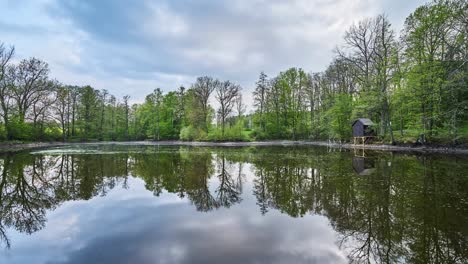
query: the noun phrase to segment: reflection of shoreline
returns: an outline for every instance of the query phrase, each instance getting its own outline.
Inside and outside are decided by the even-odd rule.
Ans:
[[[117,185],[121,185],[124,189],[128,188],[127,182],[129,175],[134,175],[145,182],[145,188],[152,192],[154,196],[159,196],[163,190],[177,194],[181,197],[187,196],[198,211],[205,212],[222,207],[229,208],[232,204],[241,202],[241,183],[233,179],[235,172],[231,162],[227,162],[224,156],[216,158],[217,165],[213,162],[214,156],[208,151],[191,153],[190,151],[181,150],[172,152],[145,154],[132,154],[118,153],[111,155],[93,154],[32,155],[27,153],[9,154],[0,157],[1,176],[0,181],[0,241],[10,248],[10,242],[7,235],[7,228],[13,228],[22,233],[31,234],[42,229],[46,223],[46,211],[57,207],[64,202],[74,200],[88,200],[98,196],[104,196]],[[214,176],[215,168],[219,173],[220,186],[216,191],[217,197],[208,189],[208,180]]]
[[[142,148],[140,153],[124,153],[128,148],[123,145],[108,145],[101,150],[107,154],[82,154],[46,155],[21,153],[14,155],[0,156],[2,175],[0,183],[0,225],[17,221],[13,216],[24,208],[34,209],[30,214],[22,214],[27,218],[10,226],[26,233],[35,232],[33,227],[26,227],[21,224],[37,222],[38,230],[46,222],[45,217],[40,217],[43,211],[57,207],[61,202],[69,200],[87,200],[99,195],[103,196],[117,185],[126,186],[127,175],[133,175],[143,180],[147,189],[157,197],[164,191],[186,197],[198,211],[206,212],[240,203],[243,195],[252,195],[242,191],[242,168],[249,167],[253,177],[253,192],[259,212],[265,215],[272,209],[296,218],[311,214],[325,215],[347,247],[346,239],[351,238],[355,243],[350,253],[361,255],[360,249],[370,252],[364,258],[376,258],[381,261],[401,257],[419,260],[436,260],[424,250],[429,246],[440,249],[439,255],[448,256],[450,260],[464,256],[466,241],[458,236],[463,233],[466,216],[455,209],[464,207],[466,179],[458,176],[457,171],[463,171],[463,162],[448,162],[435,156],[385,155],[365,155],[365,161],[355,163],[351,152],[328,151],[324,148],[271,147],[267,148],[195,148],[186,147],[174,148],[162,148],[146,147],[151,153]],[[209,189],[210,179],[216,179],[216,187]],[[414,248],[407,252],[404,244],[410,244]],[[358,173],[362,170],[373,169],[370,173]],[[19,190],[13,195],[10,190]],[[250,166],[241,166],[246,162]]]
[[[402,145],[378,145],[369,144],[356,146],[349,143],[331,143],[323,141],[301,141],[277,140],[275,141],[234,142],[203,142],[169,141],[139,141],[117,142],[91,142],[75,143],[53,142],[19,143],[0,143],[0,153],[15,152],[29,150],[45,149],[53,147],[70,146],[109,145],[119,145],[123,146],[128,145],[134,146],[138,145],[145,146],[183,146],[206,147],[257,147],[280,146],[320,146],[333,148],[354,149],[362,149],[378,151],[406,152],[425,153],[434,153],[456,155],[468,155],[468,148],[459,148],[448,146],[439,146],[435,147],[429,146],[423,146],[417,147]]]

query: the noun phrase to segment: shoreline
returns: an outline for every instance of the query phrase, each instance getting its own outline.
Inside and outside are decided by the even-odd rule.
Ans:
[[[417,147],[379,144],[355,145],[348,143],[330,143],[323,141],[302,141],[280,140],[273,140],[271,141],[235,142],[211,142],[189,141],[123,141],[119,142],[115,141],[87,142],[46,142],[24,143],[0,143],[0,153],[9,153],[54,147],[65,146],[90,145],[126,145],[165,146],[183,146],[206,147],[229,147],[284,146],[318,146],[335,148],[383,151],[404,152],[430,153],[449,154],[457,154],[468,155],[468,148],[439,147],[423,146]]]

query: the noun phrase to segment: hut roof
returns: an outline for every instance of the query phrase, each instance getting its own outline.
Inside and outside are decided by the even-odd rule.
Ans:
[[[359,121],[364,125],[368,125],[366,126],[373,125],[375,124],[369,119],[367,118],[360,118],[356,120],[353,122],[353,126],[357,121]]]

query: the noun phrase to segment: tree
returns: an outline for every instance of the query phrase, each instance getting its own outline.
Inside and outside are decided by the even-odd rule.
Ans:
[[[47,83],[48,88],[47,92],[43,92],[36,96],[32,102],[31,110],[29,114],[31,120],[33,125],[34,133],[33,137],[39,138],[39,139],[43,138],[44,134],[44,126],[46,122],[53,119],[49,117],[53,115],[52,114],[51,109],[57,99],[56,90],[58,85],[59,85],[56,81],[52,81],[48,80],[48,85]]]
[[[201,111],[203,115],[203,123],[202,127],[204,128],[207,133],[208,129],[208,124],[209,106],[209,99],[214,90],[221,85],[219,81],[207,76],[202,77],[198,77],[196,81],[192,87],[195,97],[201,107]]]
[[[365,19],[352,26],[346,32],[344,38],[346,48],[351,50],[351,54],[345,54],[343,50],[337,49],[338,55],[355,66],[357,70],[357,77],[360,83],[360,87],[362,91],[368,91],[372,86],[372,76],[373,58],[375,50],[373,49],[375,41],[375,33],[372,19]]]
[[[404,78],[408,86],[402,88],[404,93],[411,93],[413,96],[403,103],[409,105],[416,105],[410,113],[414,118],[407,121],[407,128],[421,132],[419,136],[421,141],[425,142],[428,136],[435,136],[437,130],[447,125],[451,127],[450,131],[456,132],[459,122],[463,117],[463,105],[466,101],[466,74],[467,70],[466,61],[466,45],[467,41],[466,22],[466,1],[435,1],[417,8],[405,21],[402,40],[404,47],[403,55],[407,69]],[[452,134],[450,138],[457,140]]]
[[[109,103],[111,115],[110,122],[110,129],[111,139],[114,140],[115,140],[116,132],[116,116],[117,100],[115,96],[111,95],[109,99]]]
[[[239,95],[241,90],[240,86],[229,81],[225,81],[218,85],[217,84],[216,94],[216,98],[221,107],[218,110],[218,114],[221,120],[222,136],[224,137],[226,119],[231,113],[235,105],[235,100]]]
[[[177,123],[181,125],[181,126],[185,125],[186,121],[185,111],[186,95],[185,97],[186,90],[184,86],[180,86],[177,92],[176,91],[177,98],[176,113],[176,117]]]
[[[35,101],[41,100],[41,98],[47,95],[51,91],[53,86],[51,82],[48,81],[49,68],[47,63],[35,58],[31,58],[22,60],[19,65],[11,69],[12,78],[14,78],[14,85],[12,91],[12,96],[15,101],[18,112],[19,123],[24,123],[26,114]]]
[[[281,86],[279,80],[279,78],[274,78],[270,80],[270,87],[271,87],[270,91],[267,96],[268,100],[268,108],[271,109],[272,114],[274,121],[273,121],[275,129],[273,133],[277,139],[281,137],[283,133],[281,129],[280,119],[281,113]]]
[[[153,93],[147,96],[147,102],[152,105],[151,106],[153,119],[152,118],[154,125],[154,131],[153,136],[154,134],[154,140],[160,140],[160,128],[162,107],[163,97],[162,92],[160,88],[158,88],[153,91]]]
[[[387,129],[390,135],[392,144],[395,143],[392,126],[391,125],[391,119],[389,105],[389,88],[393,72],[396,67],[394,64],[395,60],[393,59],[396,54],[396,45],[394,37],[394,33],[386,16],[380,15],[375,19],[376,35],[376,39],[374,43],[375,47],[373,48],[375,55],[373,59],[374,61],[376,72],[376,86],[378,90],[378,99],[380,103],[381,124],[381,135],[385,136]]]
[[[237,97],[235,99],[235,105],[238,119],[241,119],[244,114],[246,110],[246,106],[243,101],[242,93],[239,93]]]
[[[72,137],[76,136],[76,122],[79,109],[80,94],[80,92],[79,87],[75,86],[68,86],[69,94],[70,94],[69,99],[69,105],[71,105],[71,135]]]
[[[352,99],[350,95],[342,93],[337,95],[334,99],[333,105],[327,112],[327,118],[329,121],[329,136],[334,139],[345,140],[351,137],[351,129],[350,127],[351,123]]]
[[[260,123],[260,127],[263,132],[265,132],[265,126],[264,114],[266,106],[267,94],[269,90],[267,75],[262,71],[260,74],[259,79],[256,84],[256,88],[253,94],[254,100],[254,105],[256,108],[256,110],[259,115]]]
[[[59,85],[56,89],[56,100],[53,106],[54,109],[58,120],[60,124],[62,132],[62,141],[66,140],[69,134],[68,128],[69,129],[68,123],[69,125],[70,111],[70,103],[69,105],[70,99],[69,100],[70,94],[70,90],[62,85]]]
[[[12,81],[8,74],[10,67],[9,63],[13,56],[15,51],[14,47],[7,48],[1,41],[0,44],[0,99],[1,113],[6,130],[7,134],[7,139],[12,139],[11,129],[9,124],[11,103],[12,98],[11,89]]]
[[[84,86],[80,91],[80,102],[81,108],[80,115],[84,124],[84,138],[91,138],[94,136],[92,133],[94,129],[96,123],[95,123],[97,116],[97,109],[98,103],[97,105],[98,98],[97,91],[90,86]]]
[[[105,133],[104,129],[105,119],[105,112],[107,100],[108,91],[104,89],[99,93],[100,109],[100,122],[99,129],[100,139],[102,140],[104,137],[104,133]]]
[[[129,124],[130,110],[129,101],[130,97],[129,95],[125,95],[123,98],[123,104],[125,116],[125,137],[128,141],[129,137]]]

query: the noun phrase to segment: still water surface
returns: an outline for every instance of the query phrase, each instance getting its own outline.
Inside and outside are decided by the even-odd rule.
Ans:
[[[273,263],[468,263],[468,157],[343,151],[318,147],[273,147],[215,148],[178,146],[88,145],[0,155],[0,263]]]

